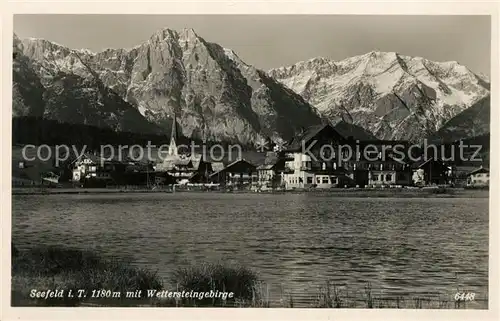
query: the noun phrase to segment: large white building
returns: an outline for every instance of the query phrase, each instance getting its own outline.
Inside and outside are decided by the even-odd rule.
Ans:
[[[294,141],[288,149],[284,151],[285,155],[285,169],[281,172],[282,178],[282,183],[286,189],[303,188],[315,187],[316,188],[330,188],[340,186],[345,186],[346,182],[350,180],[344,168],[338,164],[337,159],[334,154],[326,155],[320,154],[320,150],[336,153],[333,147],[338,145],[344,138],[329,125],[312,126],[308,129]],[[331,148],[321,148],[326,145],[331,146]],[[312,144],[313,148],[308,148]]]

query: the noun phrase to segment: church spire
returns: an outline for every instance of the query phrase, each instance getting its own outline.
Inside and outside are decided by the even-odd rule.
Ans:
[[[174,115],[172,125],[171,136],[170,143],[168,151],[168,155],[171,156],[178,156],[176,142],[176,135],[177,137],[176,130],[177,124],[176,119],[176,115],[174,112]]]

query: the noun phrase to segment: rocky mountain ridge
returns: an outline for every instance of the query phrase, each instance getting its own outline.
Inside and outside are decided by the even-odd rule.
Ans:
[[[269,138],[274,141],[288,140],[305,127],[325,122],[340,123],[344,131],[356,133],[363,137],[418,141],[439,133],[451,139],[474,133],[484,134],[489,127],[489,82],[485,77],[475,74],[457,62],[435,62],[419,57],[411,57],[389,52],[372,52],[338,61],[321,57],[264,72],[246,63],[232,50],[206,41],[192,29],[174,30],[160,29],[144,42],[130,49],[109,49],[95,53],[85,49],[74,50],[47,40],[31,38],[21,40],[14,35],[14,51],[13,116],[42,116],[49,119],[107,127],[120,131],[127,131],[168,134],[175,113],[183,136],[214,141],[226,141],[250,144]],[[464,127],[457,123],[468,117],[475,117]]]
[[[473,73],[469,69],[455,61],[449,62],[435,62],[424,58],[404,56],[394,52],[371,52],[366,54],[336,61],[325,58],[315,58],[289,66],[270,70],[268,74],[301,95],[331,121],[342,119],[365,128],[381,139],[400,139],[417,141],[436,132],[448,121],[490,95],[488,80]]]
[[[167,28],[156,32],[145,42],[131,49],[109,49],[95,54],[87,50],[73,50],[43,39],[25,39],[19,42],[19,50],[30,61],[42,84],[47,88],[53,86],[58,74],[71,75],[87,82],[97,81],[121,98],[125,103],[134,107],[146,121],[160,128],[167,128],[172,121],[172,115],[176,115],[184,136],[217,141],[234,141],[246,144],[265,137],[289,139],[302,127],[318,124],[321,120],[316,111],[301,96],[286,88],[259,70],[244,63],[230,50],[204,40],[190,28],[178,32]],[[84,88],[88,83],[77,83],[75,87]]]

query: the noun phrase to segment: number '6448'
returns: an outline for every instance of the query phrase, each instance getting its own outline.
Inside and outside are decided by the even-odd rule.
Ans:
[[[459,293],[456,293],[454,297],[455,301],[473,301],[475,297],[475,293],[470,292],[464,293],[466,292],[462,293],[458,292]]]

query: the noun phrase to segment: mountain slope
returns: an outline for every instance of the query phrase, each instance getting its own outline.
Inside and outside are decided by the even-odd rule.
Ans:
[[[490,133],[490,97],[488,96],[475,103],[474,105],[455,116],[445,123],[429,140],[437,140],[445,142],[452,142],[463,139],[485,135]]]
[[[91,76],[86,78],[77,75],[64,72],[58,69],[50,70],[44,70],[45,74],[42,79],[37,71],[40,67],[23,53],[24,47],[18,38],[14,35],[13,80],[13,117],[41,117],[66,123],[81,124],[113,129],[117,131],[125,131],[145,133],[154,133],[160,130],[148,121],[132,106],[108,88],[104,86],[98,77]]]
[[[316,58],[287,67],[270,70],[268,74],[301,95],[325,116],[331,120],[344,119],[361,126],[373,133],[380,139],[404,139],[416,141],[433,134],[447,121],[485,97],[489,96],[489,85],[487,81],[456,62],[437,63],[423,58],[405,56],[392,52],[371,52],[364,55],[352,57],[341,61],[335,62],[325,58]]]
[[[106,88],[111,90],[141,113],[146,119],[162,128],[166,128],[175,113],[184,135],[188,137],[203,138],[214,141],[234,141],[246,144],[254,142],[262,136],[290,139],[299,128],[320,123],[320,118],[316,111],[299,94],[287,89],[264,73],[244,63],[231,51],[216,44],[207,42],[191,29],[185,29],[179,32],[168,29],[162,29],[153,34],[146,42],[131,49],[110,49],[97,53],[93,53],[87,50],[75,50],[41,39],[23,39],[23,53],[32,60],[43,83],[47,86],[54,82],[53,74],[60,72],[86,79],[98,79]]]
[[[13,117],[31,116],[36,117],[42,117],[44,112],[44,102],[43,100],[44,88],[38,76],[35,72],[28,58],[22,55],[22,47],[18,38],[14,36],[13,51],[13,74],[12,111]]]

